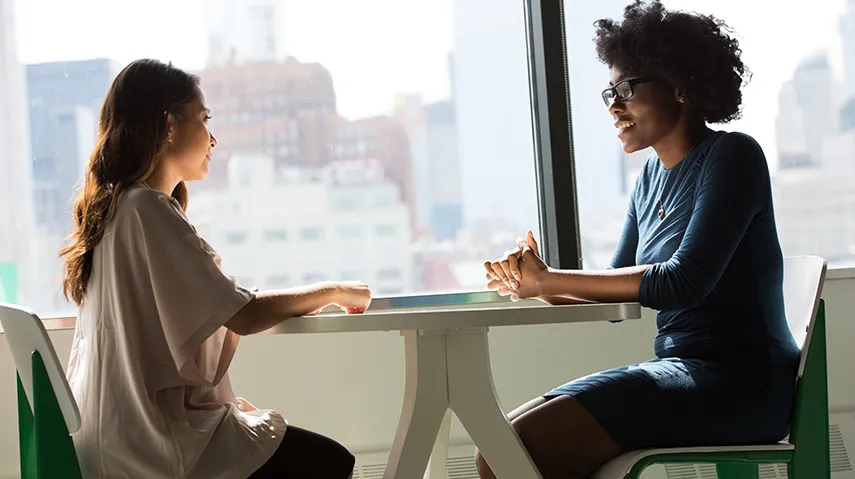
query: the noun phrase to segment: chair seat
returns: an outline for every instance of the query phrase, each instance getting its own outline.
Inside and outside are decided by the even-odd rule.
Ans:
[[[631,470],[633,466],[644,459],[652,456],[675,455],[683,455],[687,457],[697,458],[698,463],[702,460],[697,456],[723,454],[791,452],[795,450],[793,444],[785,442],[771,445],[733,446],[705,447],[654,448],[631,451],[623,454],[608,462],[594,474],[593,479],[623,479]]]

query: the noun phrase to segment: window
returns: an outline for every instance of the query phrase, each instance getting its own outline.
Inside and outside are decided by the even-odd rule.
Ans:
[[[397,227],[394,225],[385,224],[381,225],[377,225],[375,228],[375,236],[382,238],[394,237],[397,232]]]
[[[227,232],[225,236],[225,240],[226,244],[234,246],[241,245],[246,243],[248,237],[247,233],[243,232]]]
[[[377,272],[377,279],[382,281],[395,280],[399,279],[401,276],[401,272],[396,269],[382,269]]]
[[[272,289],[286,288],[287,287],[292,286],[291,282],[291,278],[287,275],[275,275],[267,277],[265,287]]]
[[[301,230],[300,234],[300,238],[304,241],[320,241],[323,237],[323,228],[312,227],[314,228],[305,228]]]
[[[401,294],[482,290],[486,282],[474,266],[503,253],[528,228],[540,232],[536,164],[541,154],[535,155],[526,14],[523,0],[416,0],[400,10],[383,3],[340,0],[295,3],[299,20],[287,22],[278,6],[273,15],[258,7],[268,2],[207,2],[205,15],[160,15],[175,8],[175,2],[156,0],[146,3],[117,0],[116,9],[103,9],[97,0],[77,0],[70,9],[63,0],[30,0],[16,3],[16,16],[0,19],[1,69],[25,79],[25,84],[3,83],[0,88],[0,145],[1,175],[32,175],[29,151],[49,151],[38,170],[58,173],[47,180],[60,197],[48,201],[33,190],[33,203],[51,201],[57,206],[23,205],[0,190],[0,220],[8,225],[31,222],[35,211],[60,211],[54,228],[27,228],[31,237],[19,238],[18,228],[0,227],[0,271],[31,271],[39,287],[16,285],[16,299],[38,311],[74,311],[70,304],[55,301],[61,264],[27,258],[54,258],[70,221],[67,204],[91,151],[99,108],[115,75],[137,58],[158,58],[199,75],[214,115],[219,143],[207,179],[190,185],[189,220],[203,222],[229,273],[263,282],[279,273],[282,241],[310,242],[325,249],[295,251],[313,270],[335,279],[343,271],[367,270],[366,259],[388,256],[388,246],[371,241],[355,243],[339,236],[337,228],[356,223],[364,225],[363,239],[388,238],[397,242],[388,267],[400,271],[399,290]],[[287,142],[263,143],[262,130],[287,134]],[[71,112],[93,120],[62,123],[59,116]],[[151,37],[150,24],[179,36]],[[64,14],[45,24],[44,12],[60,8]],[[495,191],[513,177],[513,195]],[[16,118],[28,117],[29,129],[18,128]],[[33,178],[23,177],[13,184],[30,185]],[[342,170],[356,170],[360,175],[336,175]],[[302,272],[292,275],[295,283],[306,279]],[[292,237],[267,232],[288,229]],[[60,161],[75,168],[59,170]]]
[[[343,271],[340,275],[340,279],[343,281],[364,281],[366,278],[363,272],[357,271]]]
[[[283,230],[266,230],[264,233],[264,238],[266,242],[276,243],[279,242],[287,242],[287,231]]]
[[[325,273],[308,273],[303,276],[303,283],[309,284],[319,282],[326,281],[328,277]]]
[[[362,237],[362,227],[355,225],[346,225],[338,228],[338,232],[339,238],[344,239],[356,239]]]

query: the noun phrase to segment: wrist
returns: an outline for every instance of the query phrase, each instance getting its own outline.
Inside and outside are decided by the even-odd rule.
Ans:
[[[552,268],[547,267],[547,269],[541,271],[538,275],[535,281],[536,283],[538,297],[543,297],[552,296],[555,294],[552,290],[553,279],[555,274]]]
[[[330,281],[317,283],[317,289],[319,296],[323,299],[324,307],[338,303],[342,294],[342,290],[338,283]]]

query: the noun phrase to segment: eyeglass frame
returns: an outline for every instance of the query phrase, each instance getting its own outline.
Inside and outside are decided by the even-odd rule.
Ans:
[[[648,77],[639,77],[641,78],[636,78],[624,80],[612,86],[605,89],[601,92],[601,96],[607,107],[610,107],[616,98],[622,101],[630,101],[635,94],[634,85],[651,82],[656,80],[656,78]],[[617,93],[617,89],[621,84],[626,84],[629,86],[630,92],[626,97],[622,97]],[[610,101],[605,95],[610,92],[613,95]]]

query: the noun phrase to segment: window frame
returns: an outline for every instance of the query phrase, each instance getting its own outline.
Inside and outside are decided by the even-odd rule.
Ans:
[[[532,113],[539,216],[543,258],[550,266],[565,269],[582,269],[582,258],[577,183],[572,131],[572,107],[570,99],[570,84],[565,22],[564,1],[534,0],[524,0],[525,5]]]

